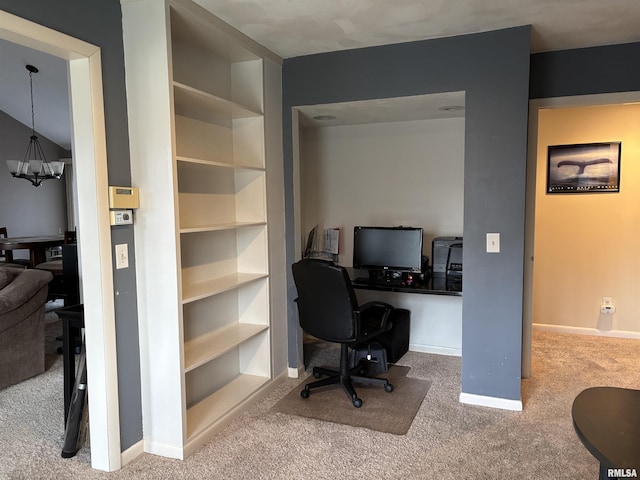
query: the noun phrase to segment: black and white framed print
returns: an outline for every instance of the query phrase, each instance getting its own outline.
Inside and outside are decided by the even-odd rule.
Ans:
[[[556,145],[548,147],[547,178],[547,193],[577,193],[620,192],[620,168],[621,142],[607,142],[569,145]]]

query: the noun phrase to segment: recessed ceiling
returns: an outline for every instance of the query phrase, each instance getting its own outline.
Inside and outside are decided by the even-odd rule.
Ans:
[[[304,127],[321,127],[364,124],[419,120],[453,118],[460,118],[465,116],[465,92],[447,92],[445,93],[368,100],[296,107],[300,114],[300,124]]]
[[[376,0],[194,0],[199,4],[259,43],[284,58],[324,52],[482,32],[524,25],[532,25],[532,52],[578,48],[640,41],[638,22],[640,18],[640,1],[634,0]]]

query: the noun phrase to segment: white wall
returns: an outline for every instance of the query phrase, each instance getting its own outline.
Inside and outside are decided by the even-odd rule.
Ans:
[[[431,241],[435,236],[463,234],[464,118],[457,118],[302,129],[300,154],[302,226],[306,234],[317,223],[322,228],[341,228],[339,264],[352,266],[353,227],[357,225],[422,227],[424,231],[424,254],[431,257]],[[411,349],[460,355],[461,346],[461,298],[411,294],[389,294],[388,301],[398,307],[412,309]],[[359,296],[366,297],[371,293],[359,292]]]
[[[640,282],[640,257],[637,252],[640,234],[640,104],[540,110],[539,115],[533,282],[533,323],[567,331],[597,334],[627,335],[640,333],[640,297],[637,293],[637,287]],[[549,195],[545,193],[548,145],[600,142],[621,141],[620,192],[566,195]],[[617,309],[615,315],[602,315],[599,308],[603,297],[611,297]]]

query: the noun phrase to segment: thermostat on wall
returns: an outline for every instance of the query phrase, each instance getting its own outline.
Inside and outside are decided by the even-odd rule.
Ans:
[[[109,186],[109,205],[111,209],[132,209],[139,208],[139,203],[138,188],[131,187]]]
[[[133,223],[133,212],[130,210],[118,210],[116,211],[111,211],[110,213],[111,221],[111,225],[129,225]]]

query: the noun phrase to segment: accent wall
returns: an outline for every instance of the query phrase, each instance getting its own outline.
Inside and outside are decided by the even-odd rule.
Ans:
[[[283,120],[287,233],[289,368],[297,368],[301,357],[302,341],[294,302],[295,290],[289,267],[295,261],[296,227],[294,216],[294,180],[292,107],[443,92],[465,91],[466,110],[465,125],[464,192],[464,263],[462,331],[462,400],[474,403],[496,403],[507,408],[521,408],[520,382],[521,378],[523,289],[523,271],[527,127],[531,27],[526,26],[485,33],[335,52],[285,59],[283,66]],[[488,232],[501,232],[501,254],[486,254],[486,236]],[[367,175],[363,172],[362,181],[366,183]]]

